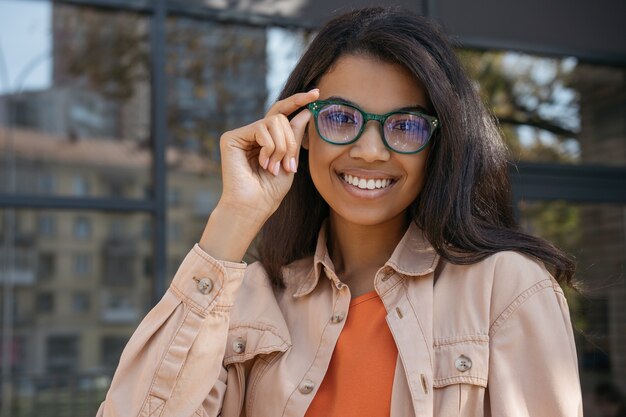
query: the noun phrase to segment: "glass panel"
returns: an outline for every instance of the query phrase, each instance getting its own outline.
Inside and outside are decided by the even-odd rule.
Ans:
[[[266,32],[267,40],[266,52],[267,68],[266,82],[268,91],[268,99],[265,108],[269,108],[277,99],[289,75],[307,46],[312,39],[315,33],[296,29],[289,29],[274,27],[269,27]]]
[[[183,257],[200,236],[209,214],[217,203],[221,192],[221,178],[219,148],[219,139],[223,132],[248,124],[262,117],[269,102],[273,101],[299,55],[305,40],[304,32],[177,18],[168,18],[167,27],[168,126],[168,276],[172,277]],[[150,263],[147,259],[144,264],[149,267]]]
[[[150,138],[149,21],[146,17],[126,12],[114,12],[49,2],[8,0],[0,2],[0,37],[3,41],[2,57],[6,68],[0,83],[0,192],[74,196],[143,198],[150,186],[151,155],[149,150]]]
[[[626,68],[599,66],[579,62],[574,58],[549,58],[510,52],[461,50],[459,54],[471,77],[476,81],[484,100],[498,118],[514,159],[542,162],[577,164],[625,165],[626,160]]]
[[[16,210],[0,209],[0,297],[3,314],[6,302],[11,316],[0,334],[8,336],[2,363],[10,364],[13,384],[12,416],[36,416],[44,410],[54,415],[55,411],[73,409],[75,415],[94,416],[118,361],[122,348],[150,306],[153,280],[152,269],[145,269],[144,259],[152,259],[152,242],[143,238],[144,226],[151,219],[145,214],[113,214],[83,211]],[[54,225],[53,233],[41,228],[42,218]],[[76,233],[77,225],[88,224],[87,232]]]
[[[626,206],[593,204],[568,204],[560,201],[548,202],[520,203],[523,227],[534,234],[547,238],[576,257],[577,263],[577,279],[584,295],[575,293],[572,289],[566,290],[575,332],[586,415],[595,416],[603,415],[608,404],[615,403],[614,393],[626,386],[626,281],[624,277],[626,262]]]

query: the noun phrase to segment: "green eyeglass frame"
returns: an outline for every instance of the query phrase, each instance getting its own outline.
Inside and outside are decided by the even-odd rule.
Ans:
[[[356,142],[361,136],[365,129],[367,123],[372,120],[379,122],[381,126],[381,137],[385,147],[397,153],[404,154],[416,154],[423,150],[429,143],[434,133],[440,125],[438,118],[416,111],[394,111],[384,114],[379,114],[369,113],[351,104],[336,100],[318,100],[308,104],[306,107],[311,111],[314,117],[315,126],[318,134],[322,139],[328,143],[336,145],[347,145]],[[386,120],[391,116],[397,114],[409,114],[418,116],[426,120],[432,128],[429,132],[429,136],[421,147],[414,151],[399,151],[390,146],[385,136],[385,130],[384,128]],[[363,122],[361,127],[355,138],[347,142],[335,142],[327,138],[321,134],[318,124],[318,115],[324,106],[333,104],[345,106],[349,107],[359,112],[362,116]]]

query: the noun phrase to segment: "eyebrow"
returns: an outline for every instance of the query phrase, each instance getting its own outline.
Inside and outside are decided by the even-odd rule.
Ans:
[[[415,104],[415,105],[398,108],[391,111],[391,112],[402,111],[417,111],[426,114],[431,114],[428,110],[419,104]],[[323,100],[327,101],[337,101],[360,108],[360,106],[352,101],[342,97],[338,96],[331,96]]]

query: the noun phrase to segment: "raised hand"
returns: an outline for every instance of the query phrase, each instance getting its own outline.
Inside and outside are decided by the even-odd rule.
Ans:
[[[296,171],[301,142],[311,115],[307,109],[303,110],[290,120],[287,116],[318,98],[320,92],[315,89],[305,93],[298,93],[277,102],[272,106],[264,118],[248,125],[224,133],[220,140],[223,189],[218,205],[212,214],[200,242],[201,247],[214,256],[226,260],[234,260],[240,258],[265,222],[277,208],[291,186]]]

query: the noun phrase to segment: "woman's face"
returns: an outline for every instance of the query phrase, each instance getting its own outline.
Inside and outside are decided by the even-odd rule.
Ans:
[[[330,207],[331,215],[338,216],[351,223],[370,226],[380,224],[400,218],[422,189],[425,178],[425,168],[429,147],[416,154],[400,154],[390,150],[383,144],[381,125],[375,121],[369,121],[358,141],[348,145],[336,145],[325,142],[318,134],[313,122],[309,123],[307,136],[302,145],[309,150],[309,166],[312,179],[317,189]],[[402,66],[361,55],[346,55],[339,58],[331,68],[321,79],[318,85],[321,100],[333,98],[350,102],[368,113],[384,114],[396,110],[409,108],[422,111],[429,108],[426,91],[419,81]],[[373,190],[360,188],[345,181],[348,175],[359,180],[381,180]]]

